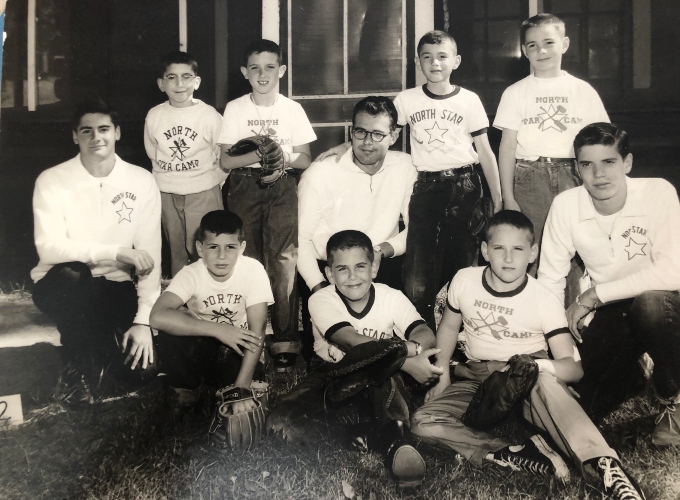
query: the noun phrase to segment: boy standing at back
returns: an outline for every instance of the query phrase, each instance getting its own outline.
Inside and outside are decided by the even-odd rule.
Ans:
[[[282,56],[278,43],[263,39],[251,43],[246,49],[241,72],[251,85],[252,92],[228,103],[224,113],[222,129],[218,141],[221,146],[221,167],[232,174],[227,189],[226,203],[229,210],[239,215],[244,223],[245,238],[249,244],[244,254],[257,259],[264,265],[271,280],[275,302],[272,311],[273,342],[269,349],[277,371],[288,371],[294,367],[296,356],[300,351],[299,333],[297,329],[298,307],[296,280],[297,246],[297,181],[290,173],[307,168],[311,162],[309,143],[315,140],[316,136],[304,111],[299,104],[279,94],[279,79],[285,74],[286,66],[281,64]],[[229,156],[228,151],[238,140],[257,135],[270,137],[277,142],[283,151],[287,169],[281,174],[277,172],[271,175],[266,184],[260,182],[260,157],[256,151],[237,156]]]
[[[532,74],[507,88],[502,96],[493,125],[503,131],[499,154],[500,179],[505,209],[522,211],[532,221],[539,245],[550,204],[557,194],[580,184],[574,169],[574,153],[572,143],[579,130],[590,123],[610,121],[598,93],[587,83],[570,75],[561,69],[562,56],[569,49],[569,38],[565,36],[565,23],[553,14],[543,13],[532,17],[521,24],[520,33],[522,51],[530,62]],[[530,268],[531,275],[535,277],[538,265],[538,259]]]
[[[161,192],[162,208],[162,227],[170,248],[172,276],[174,276],[188,263],[196,260],[195,235],[202,217],[207,212],[224,208],[219,185],[226,177],[219,167],[217,140],[222,122],[219,113],[212,107],[193,97],[201,82],[196,60],[185,52],[176,51],[168,54],[161,60],[162,76],[157,81],[160,90],[167,94],[169,100],[152,108],[147,115],[145,123],[144,144],[153,165],[153,173]]]
[[[436,366],[448,368],[462,325],[466,333],[466,354],[469,361],[455,365],[453,384],[447,368],[426,397],[427,403],[412,416],[412,432],[427,442],[456,451],[478,466],[490,463],[516,471],[522,470],[541,475],[553,475],[566,481],[569,471],[560,456],[551,449],[545,439],[538,433],[517,446],[464,423],[464,416],[481,383],[495,371],[506,371],[517,355],[530,356],[538,366],[538,379],[523,404],[524,419],[547,432],[563,453],[571,457],[586,478],[598,482],[602,491],[616,499],[641,499],[645,496],[620,465],[617,453],[611,448],[565,385],[577,382],[583,375],[579,354],[572,339],[561,301],[544,286],[526,273],[527,265],[535,260],[538,252],[532,225],[526,216],[516,211],[505,210],[496,214],[489,224],[481,249],[488,266],[463,269],[456,274],[448,291],[447,306],[437,332]]]

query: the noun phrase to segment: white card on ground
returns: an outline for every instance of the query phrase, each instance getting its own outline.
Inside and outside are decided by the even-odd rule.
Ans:
[[[23,424],[23,415],[21,397],[18,393],[14,395],[4,396],[0,396],[0,428],[4,428],[17,425]]]

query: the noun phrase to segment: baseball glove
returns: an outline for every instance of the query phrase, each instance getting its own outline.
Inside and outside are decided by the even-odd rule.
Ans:
[[[262,136],[258,135],[240,140],[229,149],[227,153],[230,156],[241,156],[250,152],[255,151],[260,159],[259,163],[262,166],[258,183],[263,186],[271,185],[284,176],[286,166],[285,155],[279,144],[269,136]]]
[[[518,402],[528,396],[537,380],[539,371],[537,363],[527,354],[512,356],[508,361],[507,369],[494,372],[480,384],[470,403],[461,421],[467,426],[483,430],[495,425],[508,416]]]
[[[332,403],[340,403],[350,398],[372,385],[379,386],[400,370],[407,356],[407,344],[399,339],[394,338],[363,343],[351,348],[341,360],[330,367],[326,381],[325,394],[326,400]]]
[[[246,448],[257,442],[266,431],[265,425],[266,417],[266,409],[268,409],[268,384],[261,382],[253,382],[252,390],[231,386],[219,389],[216,394],[217,399],[212,421],[209,430],[212,443],[223,448]],[[233,412],[234,404],[245,400],[251,400],[255,403],[255,407],[249,411],[235,414]]]

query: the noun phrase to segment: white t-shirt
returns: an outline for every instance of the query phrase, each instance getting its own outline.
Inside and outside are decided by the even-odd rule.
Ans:
[[[344,357],[344,352],[336,346],[326,340],[328,336],[346,326],[351,326],[360,334],[379,340],[396,336],[407,340],[412,330],[419,325],[426,323],[403,293],[381,283],[372,283],[369,300],[364,310],[360,314],[354,311],[334,286],[323,288],[309,298],[309,310],[313,325],[314,343],[314,350],[323,359],[330,362],[336,362]]]
[[[251,94],[247,94],[228,103],[224,111],[222,127],[218,140],[218,144],[235,144],[238,140],[258,135],[268,135],[279,144],[284,151],[289,153],[293,152],[293,147],[310,143],[316,140],[316,136],[303,108],[300,104],[279,94],[273,106],[269,107],[258,106],[252,101]],[[248,166],[254,168],[262,168],[258,162]]]
[[[494,122],[494,127],[517,131],[517,143],[516,159],[535,160],[539,157],[574,158],[573,141],[578,132],[587,125],[598,122],[609,122],[609,118],[597,91],[589,84],[563,71],[561,76],[554,78],[537,78],[531,75],[508,87],[502,95]]]
[[[219,148],[217,141],[222,123],[222,118],[215,109],[199,100],[194,99],[194,105],[186,108],[173,107],[167,102],[155,106],[148,113],[145,121],[144,142],[147,154],[152,161],[154,176],[161,192],[184,195],[206,191],[221,183],[228,176],[219,167]]]
[[[261,303],[273,304],[274,301],[268,276],[263,266],[257,260],[241,255],[236,262],[232,276],[226,282],[219,282],[211,277],[202,259],[183,268],[173,279],[166,291],[173,293],[186,303],[189,310],[196,318],[213,322],[232,325],[244,329],[248,328],[246,308],[253,305]]]
[[[418,171],[440,171],[459,167],[478,162],[478,156],[473,146],[473,137],[486,133],[489,123],[484,107],[477,94],[457,86],[450,94],[441,96],[432,93],[424,86],[405,90],[399,93],[394,102],[398,112],[398,125],[410,125],[411,149],[414,164]]]
[[[488,267],[471,267],[460,270],[454,277],[448,290],[447,305],[451,310],[462,315],[466,337],[465,352],[469,359],[477,361],[483,360],[506,361],[514,354],[529,354],[548,349],[547,339],[555,335],[569,332],[564,308],[555,295],[532,277],[527,275],[527,280],[516,289],[510,292],[498,292],[492,289],[486,280],[485,273]]]

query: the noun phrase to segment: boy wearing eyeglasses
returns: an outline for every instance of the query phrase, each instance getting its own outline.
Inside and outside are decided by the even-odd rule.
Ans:
[[[219,148],[217,141],[221,129],[222,117],[213,107],[193,97],[193,92],[199,88],[201,81],[196,60],[189,53],[177,51],[169,53],[161,60],[162,76],[157,81],[160,90],[168,95],[168,101],[154,107],[148,112],[145,123],[144,141],[146,151],[153,163],[153,174],[161,191],[162,211],[162,228],[170,249],[172,276],[176,275],[187,263],[197,261],[195,236],[202,217],[210,211],[224,209],[220,186],[227,176],[219,167]]]

